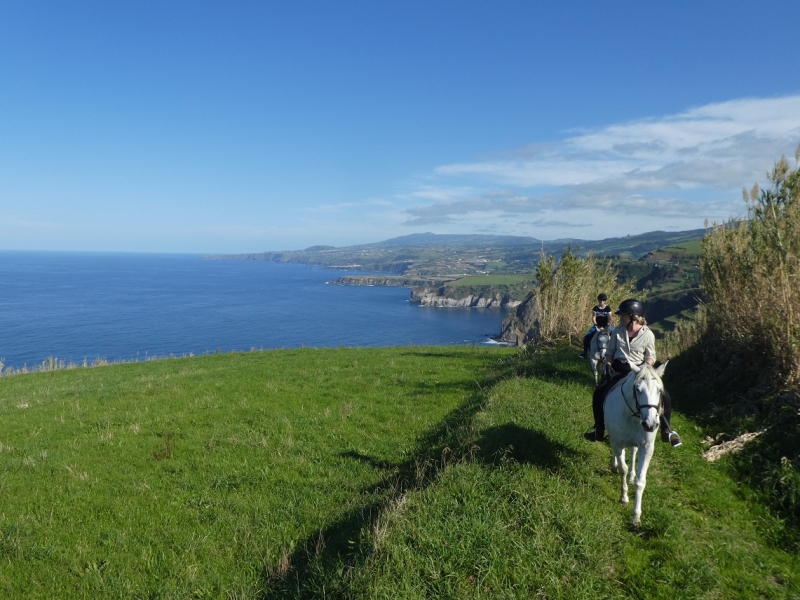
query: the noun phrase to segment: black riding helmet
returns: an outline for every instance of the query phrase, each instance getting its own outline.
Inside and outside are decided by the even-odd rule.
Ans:
[[[599,302],[600,301],[606,301],[607,299],[607,295],[604,293],[600,293],[597,298]]]
[[[618,309],[615,313],[617,315],[626,314],[639,315],[639,316],[643,315],[643,307],[641,303],[636,299],[631,298],[625,300],[621,302]]]

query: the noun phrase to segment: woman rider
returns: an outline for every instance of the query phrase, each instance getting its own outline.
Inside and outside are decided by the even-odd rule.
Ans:
[[[590,441],[602,441],[605,436],[603,406],[605,397],[613,385],[632,371],[639,371],[644,364],[654,365],[656,359],[654,334],[647,326],[646,320],[643,316],[643,306],[637,299],[627,299],[622,302],[615,314],[620,316],[620,324],[612,330],[605,360],[609,371],[595,391],[593,397],[593,410],[595,426],[583,436]],[[670,442],[673,447],[679,447],[682,443],[680,436],[670,427],[671,407],[671,398],[665,388],[662,396],[663,412],[661,419],[661,437],[663,442]]]

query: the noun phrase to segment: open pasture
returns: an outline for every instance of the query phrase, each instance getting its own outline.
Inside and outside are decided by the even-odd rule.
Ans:
[[[791,597],[798,592],[798,558],[781,545],[783,526],[730,478],[723,463],[708,464],[700,457],[702,431],[678,413],[674,419],[686,442],[679,451],[660,444],[650,467],[642,528],[629,529],[630,511],[616,504],[619,480],[608,471],[609,446],[584,442],[580,435],[590,421],[591,375],[571,350],[532,358],[504,348],[395,348],[377,349],[307,349],[228,354],[12,376],[0,379],[0,596],[9,598],[134,597],[164,598],[371,597],[513,598],[646,597]]]
[[[474,378],[488,359],[486,352],[458,348],[414,350],[298,350],[228,354],[0,378],[0,595],[4,597],[135,596],[185,597],[234,593],[248,598],[262,587],[265,572],[293,546],[351,511],[374,501],[370,491],[383,476],[380,463],[402,462],[414,451],[416,440],[478,388]]]

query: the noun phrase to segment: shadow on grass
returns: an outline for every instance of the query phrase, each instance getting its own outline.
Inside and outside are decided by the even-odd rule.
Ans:
[[[540,432],[520,427],[512,422],[499,426],[492,427],[484,431],[481,437],[476,443],[479,448],[476,455],[482,462],[495,465],[499,464],[504,460],[511,459],[522,464],[529,464],[548,471],[557,470],[565,464],[579,459],[580,455],[573,449],[552,440]]]
[[[339,454],[340,457],[354,459],[369,465],[378,470],[384,471],[396,468],[398,465],[395,464],[388,461],[381,461],[355,451],[351,450]]]
[[[561,384],[582,384],[593,383],[593,378],[588,360],[580,360],[576,355],[579,350],[572,348],[562,348],[562,349],[543,355],[515,361],[514,373],[519,376],[526,377],[534,377],[550,383]]]
[[[542,433],[523,428],[511,423],[486,429],[477,439],[472,427],[473,417],[487,405],[491,387],[506,376],[515,374],[514,367],[503,369],[493,368],[467,399],[418,440],[411,458],[400,463],[379,460],[352,450],[343,452],[340,456],[366,463],[383,473],[381,480],[365,492],[365,496],[379,500],[352,509],[338,521],[304,540],[262,573],[262,598],[297,598],[346,597],[352,595],[348,587],[354,570],[368,558],[372,547],[369,537],[381,515],[406,493],[427,489],[447,467],[466,460],[476,460],[492,468],[507,459],[549,470],[556,470],[566,462],[578,458],[575,451],[549,439]]]
[[[492,427],[484,431],[471,448],[471,455],[481,463],[491,466],[497,466],[510,459],[521,464],[527,464],[546,470],[556,470],[573,461],[580,459],[581,455],[569,447],[554,441],[541,432],[521,427],[513,423],[508,423],[503,425]],[[339,454],[344,458],[355,459],[381,471],[403,471],[404,465],[378,460],[352,450]]]

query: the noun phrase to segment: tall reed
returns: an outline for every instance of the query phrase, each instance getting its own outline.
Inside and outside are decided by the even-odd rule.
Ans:
[[[571,342],[581,339],[591,322],[590,309],[597,303],[597,295],[602,292],[607,293],[609,305],[616,306],[622,300],[632,295],[635,288],[633,279],[620,284],[617,279],[618,272],[612,265],[610,260],[597,260],[591,253],[584,258],[578,257],[569,246],[557,264],[554,256],[548,256],[542,251],[536,271],[537,287],[534,294],[537,306],[538,322],[536,336],[541,341],[565,338]]]
[[[800,168],[800,147],[798,147],[794,169],[783,156],[768,175],[770,188],[760,189],[757,183],[750,192],[743,190],[744,199],[748,207],[748,219],[714,226],[704,239],[702,265],[704,285],[708,300],[708,331],[717,345],[741,356],[745,364],[762,372],[767,384],[773,388],[797,388],[800,383]]]

